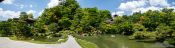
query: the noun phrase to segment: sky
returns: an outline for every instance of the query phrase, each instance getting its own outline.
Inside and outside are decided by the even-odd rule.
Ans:
[[[85,8],[89,8],[96,7],[102,10],[109,10],[113,16],[115,14],[122,16],[120,15],[130,15],[134,13],[134,12],[138,12],[141,11],[143,13],[149,10],[160,10],[164,8],[174,8],[175,10],[175,0],[77,0],[77,1],[80,5],[81,7]],[[51,8],[55,6],[60,5],[58,4],[62,1],[56,0],[6,0],[0,3],[0,20],[7,20],[9,18],[18,18],[20,14],[20,12],[27,12],[29,15],[29,13],[33,13],[34,14],[34,18],[36,18],[40,16],[45,8]]]

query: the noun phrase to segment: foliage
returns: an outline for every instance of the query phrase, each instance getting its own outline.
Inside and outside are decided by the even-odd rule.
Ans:
[[[0,22],[0,36],[8,36],[12,35],[12,32],[10,30],[12,29],[10,28],[11,26],[9,22]]]
[[[56,33],[58,28],[59,28],[57,23],[51,23],[48,27],[48,28],[50,31],[51,32]]]
[[[144,13],[135,14],[131,15],[131,18],[134,18],[130,20],[134,20],[132,22],[137,26],[134,26],[134,34],[129,37],[132,39],[150,39],[155,40],[161,42],[167,41],[168,43],[173,44],[174,44],[174,40],[173,42],[174,38],[173,34],[174,32],[174,23],[175,19],[174,21],[175,14],[174,14],[175,12],[173,12],[173,9],[163,8],[165,9],[163,9],[160,11],[154,11],[150,10]],[[137,19],[136,20],[134,16],[136,16]]]
[[[101,30],[103,34],[116,34],[117,33],[117,29],[116,26],[109,24],[105,23],[101,23],[100,27],[100,31]]]

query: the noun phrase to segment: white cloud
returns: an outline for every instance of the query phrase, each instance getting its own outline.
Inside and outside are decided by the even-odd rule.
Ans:
[[[40,15],[45,11],[43,10],[39,12],[38,15]]]
[[[126,3],[121,3],[118,8],[118,10],[121,10],[117,13],[120,15],[125,13],[126,14],[125,12],[129,12],[127,11],[131,12],[127,15],[130,15],[134,13],[135,12],[139,12],[140,10],[142,14],[143,13],[149,10],[160,10],[164,8],[174,8],[175,10],[175,6],[171,5],[174,4],[175,4],[173,1],[172,4],[169,4],[167,0],[133,0],[135,1],[124,2]],[[122,11],[124,12],[119,12]]]
[[[140,8],[132,9],[132,13],[131,14],[135,12],[139,12],[143,13],[149,10],[159,10],[164,9],[159,7],[149,6],[151,7],[142,8],[144,7]]]
[[[114,19],[114,15],[116,15],[120,16],[124,15],[124,11],[119,11],[115,12],[112,12],[111,14],[113,19]]]
[[[14,6],[19,7],[21,9],[22,9],[26,6],[23,4],[14,4]],[[30,7],[30,6],[29,5],[29,7]]]
[[[118,14],[120,16],[122,16],[124,13],[124,11],[119,11],[115,13]]]
[[[171,6],[169,7],[166,8],[171,8],[175,9],[175,6]]]
[[[120,16],[124,15],[124,11],[118,11],[116,12],[112,12],[112,16],[116,15],[116,14]]]
[[[37,12],[34,10],[31,10],[27,11],[27,14],[31,14],[29,13],[35,14]]]
[[[49,0],[51,1],[47,4],[47,8],[51,8],[58,5],[61,1],[57,0]]]
[[[121,3],[119,7],[118,8],[122,10],[127,10],[134,9],[140,7],[142,7],[147,4],[146,3],[145,1],[130,1],[132,2]]]
[[[16,0],[5,0],[1,3],[6,4],[14,4],[12,3]]]
[[[149,0],[150,5],[153,6],[163,6],[166,7],[171,5],[169,4],[168,4],[167,0]]]
[[[0,20],[7,20],[9,18],[18,18],[20,14],[20,11],[14,12],[16,11],[7,10],[3,10],[1,7],[0,9],[0,18],[1,16]]]
[[[34,5],[30,5],[31,9],[33,6]]]
[[[167,0],[133,0],[135,1],[130,1],[125,3],[121,3],[119,7],[117,7],[121,10],[129,10],[138,8],[143,7],[147,6],[145,5],[156,6],[166,7],[170,6],[170,5]]]
[[[0,12],[1,11],[4,9],[0,8]]]
[[[33,10],[29,10],[25,12],[28,14],[32,13],[34,18],[38,18],[40,16],[38,11]]]
[[[21,9],[25,7],[23,6],[25,5],[21,4],[19,5]]]
[[[35,10],[34,18],[39,18],[37,17],[41,16],[41,14],[45,11],[43,10],[39,11],[36,12]]]

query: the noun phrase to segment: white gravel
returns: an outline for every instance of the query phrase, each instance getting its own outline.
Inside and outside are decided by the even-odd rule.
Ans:
[[[17,41],[11,40],[7,37],[0,37],[0,48],[81,48],[81,47],[76,41],[73,36],[69,35],[68,36],[68,40],[66,42],[58,44],[38,44],[32,43],[21,41]]]

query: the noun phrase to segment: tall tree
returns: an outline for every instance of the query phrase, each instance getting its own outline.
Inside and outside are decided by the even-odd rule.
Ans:
[[[19,19],[24,20],[25,20],[29,17],[28,16],[26,12],[21,12],[20,15]]]

